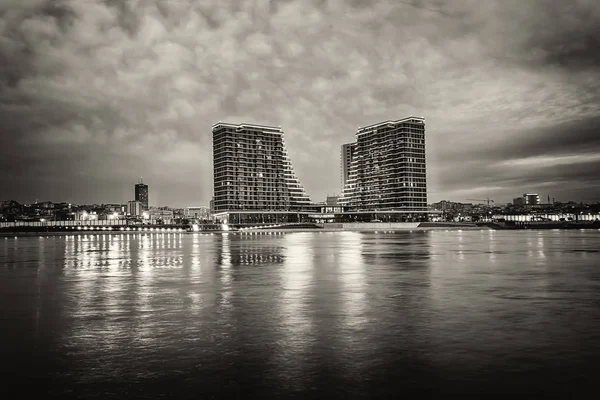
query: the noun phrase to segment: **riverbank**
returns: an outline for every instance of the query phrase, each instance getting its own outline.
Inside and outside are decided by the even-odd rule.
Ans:
[[[372,232],[376,233],[383,232],[410,231],[451,230],[514,230],[591,229],[595,230],[600,229],[600,224],[596,223],[573,222],[561,223],[525,223],[517,224],[492,222],[480,223],[427,222],[426,222],[399,222],[395,223],[339,223],[317,224],[296,224],[238,228],[232,227],[228,230],[216,229],[210,229],[194,231],[182,228],[152,229],[133,227],[128,230],[106,230],[100,229],[43,231],[29,229],[25,231],[14,230],[8,231],[0,231],[0,237],[54,236],[69,235],[84,235],[141,234],[185,234],[189,233],[200,234],[258,234],[304,232]]]

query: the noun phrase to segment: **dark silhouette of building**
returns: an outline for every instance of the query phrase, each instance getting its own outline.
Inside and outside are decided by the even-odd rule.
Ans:
[[[310,199],[295,174],[285,146],[284,135],[282,128],[264,125],[217,123],[212,128],[213,139],[214,209],[215,213],[240,210],[283,211],[298,210],[311,203]]]
[[[148,196],[149,192],[148,185],[144,184],[143,183],[142,179],[140,177],[140,182],[135,185],[135,201],[139,201],[141,203],[144,210],[148,210]]]
[[[342,190],[348,182],[350,177],[350,170],[351,164],[356,146],[356,142],[352,143],[348,143],[341,146],[341,184]]]
[[[387,121],[361,128],[357,131],[355,145],[350,154],[350,164],[347,168],[348,176],[341,202],[350,209],[382,211],[427,211],[426,167],[425,152],[425,118],[411,116],[397,121]],[[342,148],[342,159],[347,158],[348,150],[345,144]]]

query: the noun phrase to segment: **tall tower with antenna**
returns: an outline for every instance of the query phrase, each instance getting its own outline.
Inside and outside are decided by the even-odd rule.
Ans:
[[[140,182],[135,185],[135,200],[140,202],[141,203],[144,210],[148,210],[148,206],[149,192],[148,185],[147,185],[143,183],[143,179],[141,176],[139,181]]]

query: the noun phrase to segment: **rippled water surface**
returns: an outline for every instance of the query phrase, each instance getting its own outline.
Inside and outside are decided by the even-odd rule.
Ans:
[[[477,396],[502,393],[567,396],[595,385],[600,355],[600,231],[419,231],[390,233],[294,233],[259,235],[161,233],[0,238],[0,292],[2,369],[8,372],[5,390],[36,391],[59,397],[114,398],[393,398],[402,393],[434,396],[459,393]]]

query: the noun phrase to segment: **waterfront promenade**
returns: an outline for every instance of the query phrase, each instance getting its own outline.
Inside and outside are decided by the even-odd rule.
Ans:
[[[410,231],[447,230],[516,230],[529,229],[538,230],[561,229],[600,229],[600,223],[596,222],[584,221],[586,222],[510,222],[506,223],[488,222],[473,223],[459,222],[427,222],[331,223],[309,224],[305,223],[291,224],[267,224],[252,226],[238,226],[234,225],[226,226],[219,224],[196,225],[195,230],[192,226],[176,225],[157,225],[103,226],[99,225],[81,226],[24,226],[0,227],[0,237],[22,236],[57,235],[104,234],[166,233],[174,233],[217,234],[224,233],[245,235],[296,232],[379,232]]]

